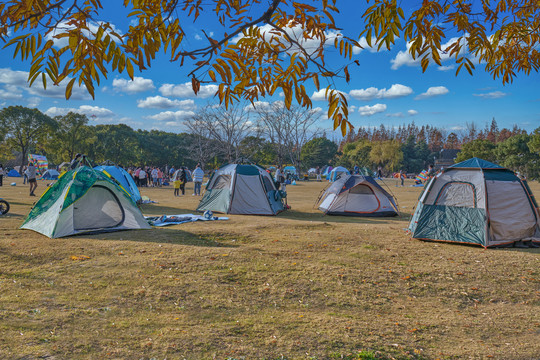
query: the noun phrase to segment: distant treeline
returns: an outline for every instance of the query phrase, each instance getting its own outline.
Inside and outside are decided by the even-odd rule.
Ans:
[[[417,126],[413,123],[389,129],[383,125],[373,128],[362,128],[352,132],[338,144],[328,139],[318,131],[309,131],[317,120],[316,114],[302,109],[271,108],[258,111],[259,120],[248,121],[244,112],[238,108],[228,111],[203,108],[185,125],[189,132],[177,133],[154,130],[135,130],[125,124],[88,126],[88,119],[85,115],[73,113],[52,118],[35,109],[31,109],[20,106],[13,106],[0,110],[0,162],[11,161],[11,166],[22,165],[29,153],[46,155],[50,162],[57,165],[70,160],[78,153],[84,153],[97,164],[107,161],[126,166],[185,166],[192,169],[200,161],[208,170],[239,159],[246,159],[264,166],[293,164],[303,172],[312,167],[328,165],[341,165],[351,169],[356,165],[374,169],[381,167],[387,173],[402,170],[408,173],[418,173],[441,157],[441,150],[460,150],[455,161],[459,161],[475,156],[499,163],[532,178],[538,178],[540,171],[540,127],[530,134],[516,126],[511,129],[499,129],[495,120],[485,129],[478,129],[475,124],[467,124],[463,130],[449,132],[432,126]]]
[[[462,129],[450,132],[431,126],[417,126],[413,123],[393,128],[388,128],[383,125],[372,128],[361,128],[357,131],[348,135],[340,144],[339,153],[335,160],[337,164],[349,167],[356,165],[372,168],[381,166],[388,172],[402,170],[413,173],[417,173],[439,159],[443,150],[459,150],[450,153],[457,153],[455,161],[459,162],[475,156],[500,164],[531,178],[538,178],[540,173],[540,127],[530,134],[516,126],[511,129],[499,128],[494,118],[490,125],[481,130],[473,123],[468,124]]]

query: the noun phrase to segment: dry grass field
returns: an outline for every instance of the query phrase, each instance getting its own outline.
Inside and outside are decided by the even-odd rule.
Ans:
[[[34,232],[18,229],[36,199],[29,196],[27,185],[8,186],[14,180],[7,178],[0,194],[12,204],[10,214],[0,218],[0,359],[392,359],[540,359],[540,249],[495,249],[411,240],[404,231],[421,189],[412,187],[397,188],[393,180],[388,182],[401,207],[401,218],[354,218],[324,216],[312,206],[325,183],[310,182],[288,187],[290,210],[275,217],[233,216],[227,221],[192,223],[141,231],[129,231],[56,239],[49,239]],[[145,215],[193,213],[200,198],[191,195],[192,184],[188,184],[186,197],[174,198],[172,188],[143,189],[141,193],[158,202],[141,207]],[[540,183],[530,183],[534,193],[540,198]],[[44,190],[46,182],[39,182],[38,194]]]

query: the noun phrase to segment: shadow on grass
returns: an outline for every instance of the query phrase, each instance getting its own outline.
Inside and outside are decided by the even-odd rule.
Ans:
[[[236,240],[236,236],[209,232],[201,235],[174,228],[159,227],[146,230],[130,230],[105,233],[87,234],[76,235],[86,237],[90,239],[120,241],[127,241],[149,243],[173,244],[180,245],[204,247],[217,247],[236,248],[240,246],[236,244],[231,244],[232,240]],[[185,227],[185,224],[180,225]]]
[[[27,206],[32,203],[38,201],[34,199],[31,200],[33,201],[25,202],[12,201],[10,200],[8,201],[10,205],[11,206],[16,205]]]
[[[292,220],[309,221],[317,221],[331,223],[353,223],[376,224],[404,223],[408,223],[410,220],[411,214],[401,212],[401,216],[389,217],[372,217],[350,216],[342,216],[326,215],[321,212],[320,213],[304,212],[292,209],[278,214],[278,217]]]
[[[183,207],[176,207],[164,206],[157,203],[155,204],[142,204],[140,207],[141,211],[146,215],[148,214],[157,215],[168,215],[189,214],[195,214],[197,213],[195,209],[187,209]]]
[[[23,214],[13,213],[11,211],[6,214],[2,215],[0,215],[0,219],[11,218],[11,217],[18,218],[22,218],[27,216],[27,214]]]
[[[499,251],[520,252],[524,252],[534,254],[540,254],[540,247],[536,248],[537,247],[516,247],[514,243],[512,245],[488,247],[488,248],[484,250],[492,251]],[[425,239],[414,239],[426,243],[442,244],[450,246],[466,247],[475,248],[480,251],[485,249],[483,247],[477,244],[446,241],[441,241]]]

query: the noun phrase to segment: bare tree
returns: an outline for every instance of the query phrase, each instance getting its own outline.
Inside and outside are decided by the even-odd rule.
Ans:
[[[299,106],[294,106],[287,110],[282,101],[277,101],[271,104],[262,106],[258,106],[254,109],[258,116],[258,128],[274,145],[275,143],[278,164],[281,165],[285,162],[289,162],[298,168],[301,168],[300,157],[302,146],[318,134],[319,130],[313,127],[320,119],[321,115],[318,110],[306,109]]]
[[[207,163],[210,159],[218,154],[219,150],[215,142],[211,140],[210,132],[205,123],[201,121],[197,115],[192,118],[184,122],[184,124],[188,131],[193,136],[186,149],[191,153],[193,160],[203,164]]]
[[[249,112],[241,104],[229,105],[228,110],[223,106],[207,106],[198,111],[186,124],[192,133],[197,133],[204,137],[217,141],[221,147],[220,151],[223,153],[227,161],[231,163],[235,161],[239,156],[239,146],[242,140],[251,133],[253,129],[253,125],[249,118]]]

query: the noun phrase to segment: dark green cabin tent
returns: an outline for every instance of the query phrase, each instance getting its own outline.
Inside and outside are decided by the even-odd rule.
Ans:
[[[538,206],[526,182],[522,180],[513,172],[503,167],[478,158],[472,158],[446,168],[429,181],[421,195],[409,226],[412,237],[417,239],[454,242],[480,245],[486,247],[509,245],[518,242],[540,243],[540,227]]]

